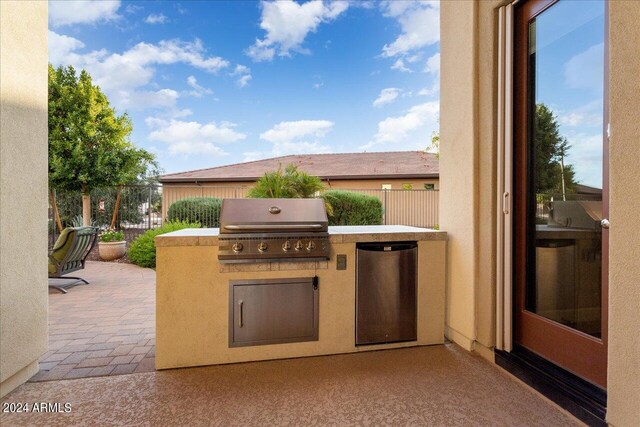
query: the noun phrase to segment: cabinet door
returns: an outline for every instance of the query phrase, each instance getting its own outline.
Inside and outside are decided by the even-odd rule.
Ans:
[[[303,278],[299,279],[283,279],[230,281],[230,305],[229,346],[233,347],[296,342],[318,340],[318,291],[313,278]]]

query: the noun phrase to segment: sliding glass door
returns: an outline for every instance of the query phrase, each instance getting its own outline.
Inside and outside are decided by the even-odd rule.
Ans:
[[[515,17],[514,98],[514,295],[515,343],[561,367],[601,387],[606,387],[607,317],[607,274],[608,204],[605,75],[606,38],[605,1],[529,0],[517,8]]]

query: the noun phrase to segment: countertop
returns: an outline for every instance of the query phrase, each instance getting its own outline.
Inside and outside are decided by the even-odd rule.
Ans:
[[[447,236],[446,232],[431,229],[399,225],[373,225],[369,226],[329,226],[330,243],[366,242],[387,241],[401,241],[446,240]],[[155,240],[157,246],[218,246],[219,228],[189,228],[157,236]]]

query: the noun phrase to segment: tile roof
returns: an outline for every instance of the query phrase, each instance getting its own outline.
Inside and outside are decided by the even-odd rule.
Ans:
[[[439,163],[435,154],[418,151],[399,151],[397,152],[378,152],[292,155],[234,164],[170,174],[162,175],[159,179],[161,183],[181,182],[185,183],[194,182],[254,181],[261,177],[265,172],[275,170],[279,167],[285,168],[288,164],[295,164],[300,170],[325,179],[423,178],[437,178],[439,174]]]

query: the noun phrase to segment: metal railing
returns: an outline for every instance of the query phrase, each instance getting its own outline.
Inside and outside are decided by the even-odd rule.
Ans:
[[[138,234],[150,229],[160,227],[167,218],[168,208],[178,200],[196,197],[231,198],[245,198],[250,188],[246,186],[231,187],[227,186],[206,186],[186,185],[182,186],[142,185],[125,186],[94,189],[90,194],[92,224],[104,229],[112,227],[128,234]],[[382,202],[384,214],[382,223],[392,225],[405,225],[434,228],[438,226],[439,194],[438,190],[393,190],[371,189],[344,189],[339,190],[361,193],[376,197]],[[76,221],[80,221],[82,214],[82,197],[80,192],[52,190],[63,227],[71,226]],[[49,202],[49,239],[50,247],[55,241],[59,232],[51,198]],[[115,210],[118,191],[120,195],[119,208]]]

